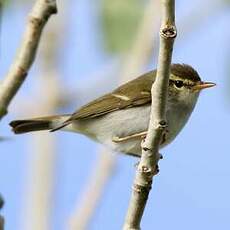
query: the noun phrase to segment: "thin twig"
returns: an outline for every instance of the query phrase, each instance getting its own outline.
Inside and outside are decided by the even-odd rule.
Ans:
[[[37,0],[35,3],[33,8],[30,14],[29,19],[22,41],[18,54],[14,62],[11,66],[9,71],[4,80],[0,86],[0,119],[7,114],[7,110],[10,103],[24,81],[31,66],[35,58],[36,53],[43,29],[46,23],[51,15],[57,13],[56,0]]]
[[[125,221],[124,228],[126,230],[139,230],[141,220],[148,197],[152,184],[152,180],[157,171],[157,165],[159,158],[159,147],[163,133],[167,124],[165,114],[168,91],[168,83],[174,38],[176,37],[175,16],[175,4],[174,0],[161,0],[162,8],[162,22],[160,32],[160,48],[159,52],[157,74],[155,82],[152,87],[152,105],[148,132],[145,140],[142,144],[142,154],[140,162],[137,169],[130,201]]]

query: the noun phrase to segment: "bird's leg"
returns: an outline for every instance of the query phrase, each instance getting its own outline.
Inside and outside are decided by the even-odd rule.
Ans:
[[[116,136],[112,138],[112,141],[116,143],[122,142],[135,138],[139,138],[144,139],[146,137],[147,131],[142,131],[144,132],[137,133],[123,137],[120,137]]]
[[[113,142],[117,143],[129,140],[134,138],[138,138],[145,139],[146,135],[147,135],[147,131],[142,131],[144,132],[137,133],[130,135],[122,137],[116,136],[115,135],[112,139]],[[167,135],[169,131],[167,130],[166,129],[162,136],[161,144],[163,144],[167,139]]]
[[[116,136],[112,138],[112,141],[116,143],[124,142],[125,141],[136,138],[140,138],[144,140],[147,134],[147,131],[142,131],[144,132],[137,133],[123,137],[118,137]],[[158,163],[155,168],[154,175],[158,174],[159,172],[159,168]],[[163,158],[162,153],[161,155],[158,151],[157,157],[157,161],[158,161]],[[164,142],[166,138],[167,130],[163,136],[163,142]],[[139,163],[139,162],[135,164],[135,167],[138,167]],[[128,154],[131,155],[133,154]]]

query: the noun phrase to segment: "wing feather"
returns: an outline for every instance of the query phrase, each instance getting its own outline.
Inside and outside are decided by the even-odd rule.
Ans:
[[[143,105],[151,102],[151,87],[154,81],[156,75],[156,71],[151,71],[119,87],[111,93],[105,95],[96,99],[82,107],[71,115],[72,116],[61,125],[50,131],[55,131],[71,123],[72,121],[82,119],[88,119],[97,117],[119,110]]]
[[[71,121],[81,119],[87,119],[101,116],[111,112],[131,107],[140,106],[144,104],[151,103],[151,88],[155,74],[155,71],[151,71],[121,86],[112,92],[96,99],[82,107],[74,113],[72,115],[67,121]]]

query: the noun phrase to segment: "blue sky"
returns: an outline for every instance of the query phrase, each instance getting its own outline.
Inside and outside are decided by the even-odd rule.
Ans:
[[[197,28],[183,38],[183,34],[180,30],[184,17],[189,14],[189,9],[197,9],[197,14],[206,10],[198,4],[208,5],[210,1],[199,1],[189,2],[177,1],[178,29],[179,33],[174,47],[173,62],[181,62],[190,64],[198,70],[203,80],[217,82],[217,87],[203,92],[189,122],[174,142],[169,146],[162,150],[164,158],[160,163],[160,173],[154,180],[153,187],[142,222],[143,229],[163,229],[190,230],[194,229],[225,230],[230,229],[230,186],[229,182],[230,174],[230,150],[229,134],[230,126],[229,118],[230,110],[229,102],[230,98],[228,84],[229,82],[229,45],[230,33],[228,29],[230,17],[229,8],[225,7],[200,24]],[[60,51],[59,68],[63,78],[63,84],[75,88],[87,88],[89,83],[95,84],[94,73],[111,61],[101,50],[98,32],[98,23],[95,4],[88,0],[72,1],[71,6],[66,9],[68,13],[66,44],[64,48],[65,52]],[[53,207],[51,223],[52,229],[59,230],[63,229],[80,195],[94,164],[98,157],[98,150],[99,146],[84,136],[67,133],[49,134],[57,137],[57,146],[55,172],[55,184],[53,198]],[[6,141],[0,143],[0,191],[6,200],[6,204],[2,212],[6,219],[6,230],[21,229],[23,204],[25,196],[31,152],[27,144],[31,142],[31,135],[15,136],[11,133],[8,125],[9,121],[17,117],[20,111],[14,112],[19,100],[14,100],[9,109],[9,113],[0,123],[0,135],[8,137]],[[134,174],[134,164],[138,161],[134,158],[119,155],[115,172],[103,195],[103,200],[99,205],[88,229],[121,229],[129,199],[131,186]],[[2,79],[5,75],[14,56],[24,29],[25,18],[28,13],[29,7],[25,8],[16,6],[4,12],[2,23],[0,62],[0,74]],[[17,96],[25,98],[28,103],[33,102],[31,85],[37,84],[33,78],[40,69],[36,61],[26,82]],[[74,106],[65,109],[72,113]],[[79,15],[76,21],[75,15]],[[106,88],[100,91],[106,92]],[[39,105],[39,99],[35,102]]]

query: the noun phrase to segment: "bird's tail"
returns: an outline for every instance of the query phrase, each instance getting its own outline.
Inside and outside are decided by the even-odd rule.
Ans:
[[[11,121],[9,125],[11,126],[13,131],[15,134],[19,134],[36,131],[47,130],[51,130],[56,128],[57,127],[62,125],[62,123],[66,121],[70,116],[71,115],[58,115],[56,116],[51,116],[35,118],[22,120],[17,120]]]

